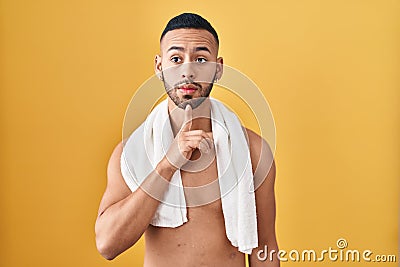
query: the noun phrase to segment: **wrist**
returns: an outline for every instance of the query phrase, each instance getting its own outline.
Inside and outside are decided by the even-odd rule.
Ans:
[[[166,179],[170,180],[170,179],[178,168],[171,164],[165,156],[158,164],[156,167],[156,169],[157,173]]]

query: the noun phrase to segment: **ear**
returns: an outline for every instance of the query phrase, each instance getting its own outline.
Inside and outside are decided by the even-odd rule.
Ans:
[[[216,63],[217,61],[216,72],[216,79],[219,80],[221,79],[223,72],[223,59],[222,57],[218,57]]]
[[[162,59],[160,55],[156,55],[155,58],[155,73],[161,81],[162,77]]]

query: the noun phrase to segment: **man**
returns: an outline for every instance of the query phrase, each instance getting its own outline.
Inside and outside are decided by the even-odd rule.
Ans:
[[[188,188],[199,187],[206,185],[218,185],[218,176],[217,155],[214,145],[215,132],[210,113],[212,103],[209,97],[213,83],[223,75],[223,58],[218,56],[219,41],[217,34],[208,21],[196,14],[184,13],[170,20],[161,36],[160,43],[160,54],[155,57],[155,72],[163,82],[168,94],[168,117],[174,137],[166,153],[136,190],[131,190],[126,177],[121,169],[121,156],[124,150],[123,142],[117,145],[111,156],[107,170],[108,180],[107,187],[101,202],[95,228],[96,234],[96,243],[99,251],[106,259],[111,260],[135,244],[145,234],[145,266],[245,266],[245,254],[240,252],[227,237],[224,213],[228,211],[222,209],[223,198],[213,198],[215,192],[219,193],[218,186],[210,186],[206,194],[191,194]],[[261,261],[257,255],[267,246],[269,252],[278,250],[275,232],[275,201],[274,192],[275,166],[272,154],[265,140],[250,130],[243,128],[248,140],[248,147],[254,181],[258,245],[249,254],[249,266],[280,266],[275,253],[271,259]],[[185,202],[187,206],[187,221],[177,227],[166,227],[154,226],[154,218],[169,187],[169,183],[177,171],[180,175],[185,192]],[[196,169],[197,164],[202,164],[202,159],[207,161],[205,167]]]

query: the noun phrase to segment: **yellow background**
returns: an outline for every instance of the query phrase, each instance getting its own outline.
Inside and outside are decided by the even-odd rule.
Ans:
[[[135,90],[153,74],[154,55],[158,52],[159,35],[169,18],[185,11],[199,12],[215,26],[221,41],[220,55],[224,56],[225,63],[240,70],[254,80],[269,101],[275,119],[277,134],[276,160],[277,164],[277,232],[280,249],[310,249],[321,250],[336,246],[336,240],[341,237],[346,238],[350,249],[370,249],[376,254],[398,254],[398,207],[400,147],[400,75],[400,2],[395,0],[281,1],[239,1],[235,2],[195,1],[99,1],[1,0],[0,5],[0,145],[1,149],[0,168],[0,266],[138,266],[143,262],[143,240],[111,262],[104,260],[95,249],[94,225],[99,202],[106,185],[106,166],[112,149],[121,139],[124,112]],[[308,263],[307,266],[364,266],[365,264],[325,263]],[[304,266],[304,263],[288,262],[282,266]],[[381,266],[394,266],[398,264],[375,264]]]

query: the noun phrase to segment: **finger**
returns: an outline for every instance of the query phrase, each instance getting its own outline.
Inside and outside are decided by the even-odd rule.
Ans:
[[[207,138],[203,139],[207,142],[209,149],[213,149],[214,145],[214,143],[213,139],[209,138]]]
[[[192,131],[188,131],[184,134],[187,136],[190,136],[199,135],[199,136],[203,134],[204,133],[206,133],[202,130],[190,130]]]
[[[207,153],[213,148],[213,144],[212,140],[203,136],[190,136],[185,138],[185,142],[188,142],[195,141],[199,142],[199,146],[198,148],[203,151]]]
[[[189,143],[190,142],[197,142],[199,143],[198,147],[200,150],[201,151],[207,153],[212,150],[213,150],[213,142],[208,138],[204,138],[200,136],[201,137],[195,136],[197,137],[190,137],[183,142],[185,142]]]
[[[198,140],[191,140],[193,141],[188,141],[186,142],[186,146],[193,150],[199,147],[200,141]]]
[[[202,130],[191,130],[193,131],[189,131],[185,132],[185,136],[202,136],[204,138],[208,138],[213,140],[213,136],[212,132],[206,132]]]
[[[197,136],[197,135],[195,136],[188,136],[184,138],[184,141],[191,141],[195,140],[200,141],[205,138],[201,136]]]
[[[205,132],[201,130],[195,130],[191,131],[185,132],[184,131],[183,140],[195,140],[204,139],[205,141],[208,149],[212,149],[214,145],[213,135],[212,132]]]
[[[182,130],[185,131],[190,131],[190,129],[192,125],[192,108],[190,104],[186,105],[184,113],[184,120],[181,131]]]
[[[200,141],[204,140],[208,148],[211,149],[213,145],[213,141],[206,135],[205,134],[201,135],[197,135],[187,136],[183,137],[182,141],[191,141],[195,140]]]
[[[206,132],[205,134],[207,137],[208,138],[212,140],[213,140],[213,133],[211,132]]]
[[[206,154],[210,152],[210,145],[207,140],[208,139],[202,139],[199,144],[199,149],[202,153],[206,153]]]

